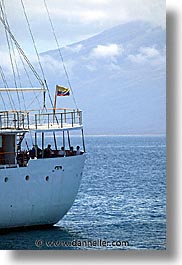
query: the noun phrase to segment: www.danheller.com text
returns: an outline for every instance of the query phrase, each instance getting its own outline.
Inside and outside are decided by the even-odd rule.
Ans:
[[[52,248],[61,247],[124,247],[129,246],[129,242],[127,241],[115,240],[111,241],[99,239],[97,240],[82,240],[64,241],[44,241],[40,239],[39,239],[35,241],[35,246],[39,248],[44,247]]]

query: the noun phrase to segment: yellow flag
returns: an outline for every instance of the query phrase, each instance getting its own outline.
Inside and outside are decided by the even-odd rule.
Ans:
[[[70,88],[67,88],[60,86],[57,85],[56,88],[57,96],[69,96],[70,94]]]

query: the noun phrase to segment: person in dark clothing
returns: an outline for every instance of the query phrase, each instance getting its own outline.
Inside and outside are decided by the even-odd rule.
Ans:
[[[44,157],[47,158],[52,157],[53,153],[54,154],[51,148],[51,146],[49,143],[46,149],[44,149]]]
[[[33,145],[33,148],[29,151],[29,155],[33,160],[37,155],[37,159],[38,158],[42,157],[42,151],[37,145]]]
[[[36,151],[35,146],[34,144],[32,148],[29,152],[29,154],[30,158],[34,159],[36,155]]]

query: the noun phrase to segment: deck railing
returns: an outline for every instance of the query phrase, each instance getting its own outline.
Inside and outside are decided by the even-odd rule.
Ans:
[[[0,129],[29,129],[29,112],[21,111],[3,111],[5,112],[0,112]]]
[[[35,128],[38,129],[43,126],[44,127],[45,127],[48,129],[55,127],[63,128],[66,127],[72,127],[80,125],[82,125],[82,112],[78,110],[74,110],[70,111],[65,110],[62,112],[58,112],[39,114],[35,114]]]
[[[26,130],[33,129],[37,130],[40,128],[48,129],[55,128],[62,128],[80,126],[82,125],[82,111],[78,110],[62,109],[57,109],[49,112],[43,113],[39,111],[8,111],[0,112],[0,129],[22,130]]]

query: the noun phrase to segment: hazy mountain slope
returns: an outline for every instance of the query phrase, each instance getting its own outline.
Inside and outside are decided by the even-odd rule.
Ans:
[[[165,133],[165,114],[166,88],[165,81],[166,77],[165,70],[165,31],[160,28],[156,28],[147,23],[136,21],[131,23],[119,25],[90,38],[86,40],[62,48],[62,52],[76,99],[79,107],[84,111],[84,119],[85,129],[87,134],[122,134]],[[56,84],[68,86],[66,78],[61,62],[58,50],[52,50],[41,54],[41,60],[43,64],[46,76],[52,95],[54,94]],[[74,106],[72,97],[61,97],[57,100],[60,107]],[[24,86],[29,86],[24,76],[21,84]],[[27,104],[32,101],[26,96]]]
[[[84,111],[84,119],[87,133],[108,133],[112,134],[133,133],[165,133],[165,31],[160,28],[156,28],[144,22],[134,22],[117,26],[89,39],[73,44],[62,49],[63,56],[69,72],[71,81],[78,104]],[[50,67],[47,67],[48,80],[51,85],[58,83],[67,85],[64,74],[60,74],[60,70],[57,66],[57,60],[59,60],[59,55],[57,50],[52,50],[41,55]],[[67,103],[69,99],[61,99],[59,104],[63,105]],[[49,70],[54,67],[53,71]]]

